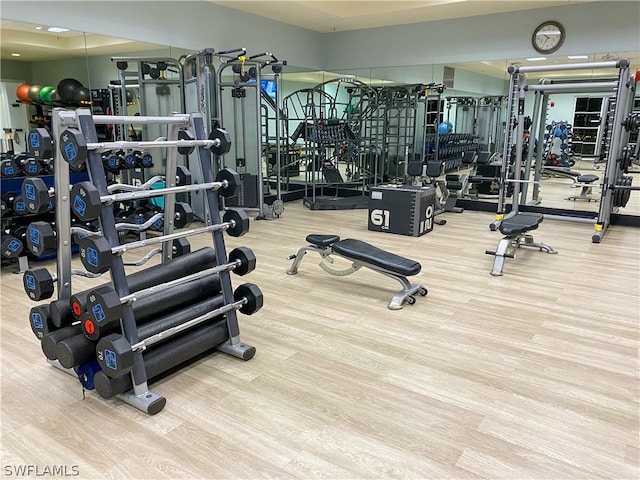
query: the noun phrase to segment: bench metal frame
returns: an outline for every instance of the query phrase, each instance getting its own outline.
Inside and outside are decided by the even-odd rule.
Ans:
[[[410,282],[407,277],[388,270],[376,265],[351,258],[334,252],[332,245],[325,247],[310,244],[306,246],[301,247],[296,254],[289,257],[293,262],[291,266],[287,271],[287,274],[292,275],[297,274],[299,265],[307,252],[317,252],[321,257],[321,261],[319,265],[325,272],[335,276],[345,276],[353,273],[364,267],[394,279],[402,284],[402,289],[394,295],[388,305],[388,309],[395,310],[402,309],[405,302],[409,304],[414,304],[416,300],[415,296],[416,292],[422,296],[426,296],[428,292],[423,285]],[[352,262],[352,266],[346,269],[338,270],[331,267],[327,263],[332,264],[334,260],[331,255],[339,256]]]
[[[523,247],[533,247],[551,254],[558,253],[550,245],[540,242],[534,242],[532,235],[525,233],[514,235],[509,235],[500,240],[495,251],[486,251],[485,254],[495,255],[493,266],[490,273],[494,276],[502,276],[505,258],[515,258],[518,248]]]

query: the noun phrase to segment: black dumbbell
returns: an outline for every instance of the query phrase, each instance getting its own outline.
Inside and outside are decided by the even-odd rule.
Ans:
[[[190,327],[194,327],[231,311],[238,310],[246,315],[250,315],[260,310],[263,304],[263,294],[256,284],[247,283],[239,286],[234,292],[234,303],[223,305],[196,317],[183,319],[183,322],[158,332],[131,345],[124,336],[117,334],[112,334],[100,339],[96,346],[96,354],[98,362],[108,377],[117,378],[129,372],[133,366],[134,352],[143,351],[151,346],[174,336]]]
[[[33,177],[35,178],[27,178],[23,181],[21,189],[22,191],[22,196],[26,203],[26,208],[29,213],[39,214],[53,210],[53,188],[49,188],[41,178]]]
[[[12,235],[2,233],[0,237],[0,257],[7,259],[14,259],[20,256],[24,248],[23,243],[17,238]]]
[[[106,169],[110,171],[115,172],[123,168],[124,155],[124,151],[119,150],[117,151],[110,151],[107,155],[103,156],[103,163]]]
[[[7,157],[0,162],[0,174],[2,177],[11,178],[17,176],[20,172],[17,164],[12,157]]]
[[[134,155],[136,160],[136,166],[143,168],[148,168],[153,167],[153,158],[148,152],[134,151]]]
[[[55,163],[53,158],[48,158],[40,160],[41,167],[43,171],[47,174],[54,174],[55,170]]]
[[[56,279],[46,268],[40,267],[26,270],[23,276],[23,285],[25,292],[32,301],[40,301],[51,297],[54,292],[54,284]]]
[[[26,235],[28,228],[28,224],[13,224],[9,230],[9,234],[16,238],[23,243],[23,246],[26,246]]]
[[[178,229],[184,228],[188,225],[193,222],[193,211],[190,205],[184,202],[176,202],[175,206],[174,227]],[[164,218],[159,218],[154,222],[150,228],[157,231],[163,231],[164,227]],[[144,221],[150,220],[149,219],[158,212],[154,210],[144,213]]]
[[[48,333],[57,329],[51,319],[50,308],[48,304],[42,304],[31,308],[29,315],[29,321],[31,329],[36,336],[40,340]]]
[[[40,163],[34,158],[24,153],[21,153],[14,156],[14,160],[20,168],[25,176],[39,175],[41,170]]]
[[[25,215],[30,212],[28,212],[26,203],[23,198],[19,193],[13,192],[6,192],[1,197],[6,206],[6,215],[11,211],[16,215]]]
[[[122,162],[122,168],[131,169],[131,168],[135,168],[137,165],[136,157],[133,150],[123,155]]]
[[[57,236],[53,224],[45,221],[37,221],[29,224],[26,234],[26,240],[27,250],[35,256],[45,256],[54,253],[57,247]]]

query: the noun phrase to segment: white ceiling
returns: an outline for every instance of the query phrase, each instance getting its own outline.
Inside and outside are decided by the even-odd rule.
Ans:
[[[556,6],[572,3],[581,3],[594,0],[499,0],[495,1],[473,0],[430,0],[414,1],[392,0],[345,0],[341,1],[325,0],[300,1],[296,0],[274,1],[269,0],[255,1],[236,0],[224,1],[208,0],[212,3],[286,23],[321,32],[343,31],[465,17]]]

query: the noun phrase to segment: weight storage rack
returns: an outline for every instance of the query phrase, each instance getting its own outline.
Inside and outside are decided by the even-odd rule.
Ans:
[[[162,254],[162,264],[171,260],[173,255],[172,240],[204,232],[211,232],[216,264],[222,266],[228,263],[223,232],[232,226],[239,226],[242,231],[237,236],[244,234],[250,226],[245,212],[234,212],[233,219],[222,224],[219,185],[230,186],[228,181],[215,181],[210,148],[215,142],[207,137],[203,117],[200,113],[181,114],[165,117],[94,116],[88,109],[80,108],[74,111],[57,108],[52,113],[52,131],[55,144],[55,192],[69,192],[69,162],[79,151],[85,158],[90,181],[99,193],[101,204],[99,218],[101,235],[111,247],[109,266],[112,288],[121,300],[131,294],[121,252],[134,248],[161,243],[163,249],[154,249],[134,265],[140,265],[156,254]],[[164,197],[164,231],[161,237],[120,245],[112,208],[109,189],[101,151],[116,148],[136,147],[135,142],[98,143],[96,124],[128,124],[132,122],[146,124],[167,125],[167,141],[137,142],[143,148],[166,148],[165,188],[151,191],[140,191],[139,187],[124,191],[132,199],[159,196]],[[133,349],[141,344],[132,304],[123,300],[120,321],[122,335],[132,347],[133,363],[130,373],[132,389],[116,396],[125,402],[150,415],[160,412],[166,404],[165,398],[149,390],[147,374],[142,354],[146,347]],[[79,273],[71,270],[71,215],[73,195],[55,194],[57,240],[57,300],[68,300],[72,297],[71,276]],[[230,269],[215,268],[219,278],[223,306],[219,313],[226,323],[229,339],[215,348],[220,351],[248,361],[255,353],[255,348],[240,341],[237,311],[240,307],[232,289]],[[181,232],[174,232],[175,193],[206,190],[206,202],[212,225]],[[196,148],[203,179],[202,185],[176,186],[176,167],[179,148]],[[59,362],[49,360],[52,365],[78,378],[76,370],[63,367]],[[184,322],[196,326],[211,318],[205,315],[196,322]],[[62,141],[62,134],[75,138],[71,144]],[[80,247],[81,255],[87,255],[87,251]],[[189,129],[191,134],[183,135],[184,129]],[[89,236],[93,232],[83,232]]]

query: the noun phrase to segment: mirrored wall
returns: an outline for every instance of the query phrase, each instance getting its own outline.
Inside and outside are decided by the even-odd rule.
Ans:
[[[2,106],[0,120],[5,139],[10,137],[19,151],[23,145],[26,132],[45,118],[48,105],[25,104],[16,101],[15,88],[22,83],[44,86],[55,86],[64,78],[74,78],[93,92],[94,107],[101,91],[111,92],[117,100],[103,103],[105,113],[124,110],[131,115],[138,113],[154,115],[165,114],[183,109],[184,95],[179,86],[168,88],[158,83],[179,79],[178,67],[172,69],[170,59],[178,61],[190,52],[167,45],[156,45],[77,32],[48,30],[55,26],[25,24],[2,20],[2,87],[0,91]],[[480,143],[502,155],[499,130],[504,124],[505,105],[499,103],[502,110],[497,111],[488,99],[504,99],[508,93],[507,66],[605,61],[628,57],[635,69],[640,63],[639,52],[616,52],[604,54],[587,53],[571,58],[558,56],[545,59],[508,59],[496,61],[359,69],[329,72],[307,70],[288,64],[281,76],[280,99],[335,78],[348,77],[374,87],[414,84],[424,85],[444,84],[446,88],[438,95],[442,99],[440,114],[432,128],[437,128],[440,122],[451,123],[452,132],[475,135]],[[564,139],[553,131],[554,141],[548,144],[545,137],[550,131],[531,132],[535,149],[546,149],[545,160],[550,166],[565,167],[574,173],[602,176],[602,137],[601,119],[607,115],[611,92],[584,92],[550,94],[545,113],[545,125],[564,125],[570,129]],[[549,174],[544,176],[535,188],[531,185],[528,201],[543,206],[566,210],[597,211],[598,203],[587,198],[598,198],[598,188],[581,196],[582,188],[575,177]],[[161,62],[169,61],[169,67],[159,71],[155,80],[143,85],[132,76],[126,80],[127,86],[125,93],[121,89],[123,71],[118,69],[113,57],[131,57],[127,70],[129,74],[142,67],[135,59],[154,58]],[[530,75],[528,81],[533,84],[546,78],[556,82],[569,80],[581,82],[615,76],[617,72],[585,69],[576,71]],[[526,115],[534,116],[534,96],[527,94],[525,106]],[[633,198],[623,213],[640,214],[640,204]],[[132,138],[138,138],[142,126],[131,124],[126,134]],[[298,176],[288,175],[287,182],[304,182],[303,173],[298,169]],[[463,164],[447,173],[464,175],[470,172]],[[150,138],[162,132],[146,132],[145,138]],[[465,194],[467,199],[474,200],[473,194]],[[150,68],[158,68],[158,63],[151,63]],[[280,132],[291,140],[289,132]],[[492,201],[489,196],[478,201]],[[224,125],[230,131],[234,125]],[[419,150],[428,147],[418,144]]]

